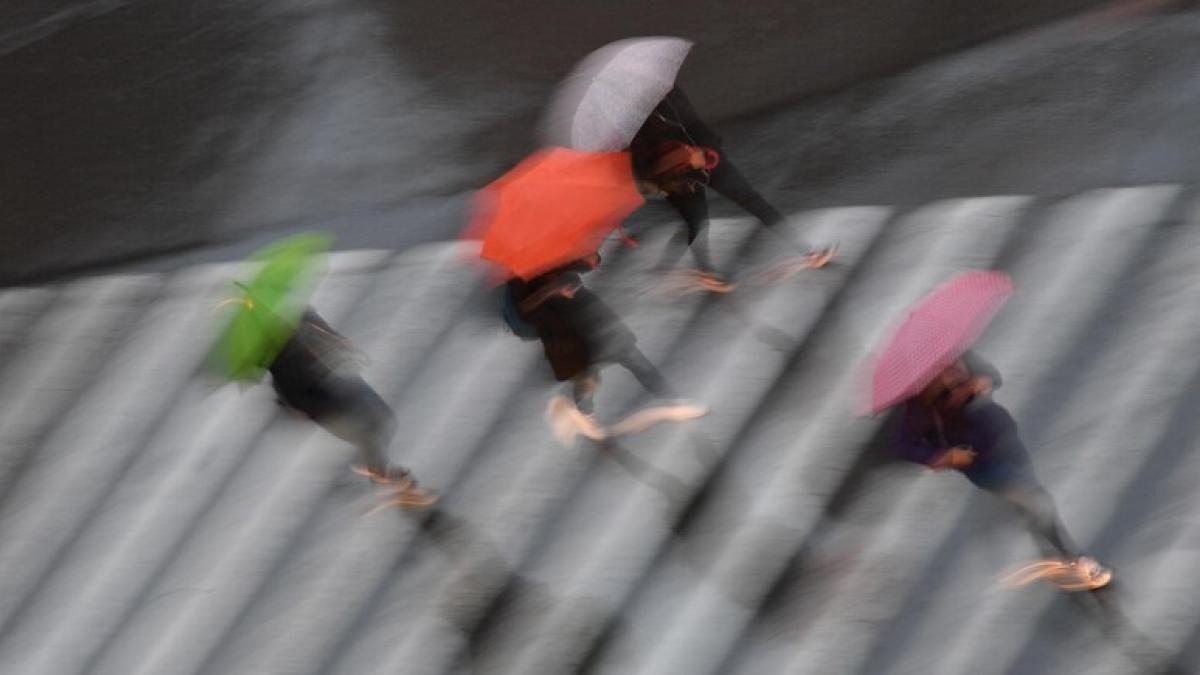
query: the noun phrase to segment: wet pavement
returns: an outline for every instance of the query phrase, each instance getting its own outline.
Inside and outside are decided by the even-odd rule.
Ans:
[[[363,514],[377,503],[369,485],[346,470],[351,450],[278,411],[267,390],[218,389],[196,373],[212,329],[209,310],[235,270],[225,264],[269,233],[68,282],[2,291],[0,339],[0,671],[20,673],[853,673],[1144,673],[1177,654],[1183,673],[1200,668],[1196,475],[1197,315],[1197,186],[1191,154],[1197,14],[1183,14],[1122,24],[1072,23],[993,45],[824,101],[721,127],[737,158],[784,207],[797,234],[843,243],[838,264],[773,287],[747,286],[731,296],[666,300],[650,292],[650,266],[669,233],[656,206],[640,216],[642,248],[608,252],[593,281],[677,388],[713,406],[712,415],[692,425],[658,428],[609,449],[556,443],[541,416],[552,389],[539,349],[504,332],[463,246],[410,238],[396,224],[456,230],[463,198],[405,201],[335,221],[344,245],[314,303],[374,358],[367,377],[397,409],[401,431],[391,453],[446,496],[435,514]],[[1011,409],[1072,534],[1119,574],[1115,595],[1079,600],[1040,586],[1004,592],[995,584],[1002,571],[1037,554],[1017,520],[959,478],[896,465],[873,454],[883,421],[856,417],[857,367],[907,303],[962,268],[995,267],[1012,273],[1018,292],[978,347],[1006,376],[997,400]],[[772,242],[745,221],[720,219],[711,228],[717,261],[748,272],[773,259]],[[639,400],[633,380],[613,372],[596,404],[603,418]],[[801,149],[778,164],[756,149],[790,131]],[[294,145],[281,144],[247,162],[283,171]],[[318,116],[267,128],[271,138],[304,136]]]
[[[788,228],[843,245],[837,264],[772,287],[746,285],[731,296],[668,299],[647,290],[666,232],[660,228],[633,251],[610,251],[591,284],[623,314],[643,348],[678,389],[712,406],[712,414],[694,424],[661,426],[609,448],[556,442],[541,414],[554,387],[538,346],[505,333],[462,244],[339,253],[313,304],[373,357],[366,376],[397,409],[401,432],[390,452],[444,497],[433,514],[388,511],[364,518],[378,502],[371,485],[347,470],[353,450],[280,411],[267,389],[219,388],[196,372],[213,330],[210,311],[235,268],[199,263],[172,272],[111,275],[0,294],[0,308],[25,320],[6,328],[0,429],[7,441],[0,473],[0,669],[18,673],[745,673],[806,672],[855,673],[979,673],[1144,672],[1176,652],[1193,668],[1200,612],[1190,575],[1200,558],[1192,535],[1200,504],[1195,498],[1196,306],[1197,203],[1191,186],[1166,184],[1090,191],[1059,199],[1001,195],[933,202],[913,208],[867,205],[795,212]],[[1038,554],[1017,518],[952,474],[936,475],[874,455],[882,420],[856,417],[860,366],[905,305],[963,268],[996,267],[1012,273],[1018,292],[978,347],[1006,376],[997,399],[1012,410],[1073,536],[1118,571],[1119,586],[1103,611],[1041,585],[1004,592],[999,575]],[[745,221],[721,219],[712,226],[712,248],[718,263],[749,272],[774,259],[773,243]],[[612,371],[596,402],[602,420],[639,401],[632,377]]]

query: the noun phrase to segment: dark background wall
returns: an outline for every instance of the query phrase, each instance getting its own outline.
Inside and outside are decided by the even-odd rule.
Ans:
[[[683,2],[611,2],[322,0],[82,1],[5,0],[0,11],[0,140],[5,155],[0,180],[0,284],[51,277],[69,270],[239,238],[258,230],[309,223],[325,226],[366,217],[418,196],[456,193],[484,182],[528,151],[541,101],[578,58],[609,40],[636,35],[672,34],[697,41],[681,78],[701,111],[716,122],[747,116],[903,69],[941,53],[1097,4],[1097,0],[1016,0],[982,3],[963,0]]]

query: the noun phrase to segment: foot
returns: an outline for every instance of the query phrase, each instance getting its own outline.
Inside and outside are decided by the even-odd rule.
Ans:
[[[391,489],[386,495],[390,497],[385,506],[398,506],[404,508],[427,508],[433,506],[439,499],[438,495],[419,486],[415,480],[410,477],[407,482],[391,484]]]
[[[568,446],[573,443],[575,436],[580,435],[596,441],[603,440],[607,435],[592,415],[580,411],[566,396],[556,395],[548,403],[545,414],[548,423],[554,435],[559,442]]]
[[[1067,563],[1067,570],[1061,579],[1052,579],[1052,582],[1062,590],[1069,591],[1092,591],[1108,585],[1113,577],[1113,571],[1099,564],[1095,559],[1085,556],[1081,556]]]
[[[805,270],[820,269],[828,265],[838,250],[838,246],[834,244],[810,251],[804,255],[783,260],[770,266],[755,277],[755,281],[762,285],[778,284]]]
[[[706,405],[686,399],[666,399],[652,406],[650,410],[658,410],[665,421],[681,422],[699,418],[708,414],[709,409]]]
[[[676,270],[666,274],[661,286],[662,293],[672,297],[678,297],[697,292],[729,293],[736,289],[737,285],[714,273],[695,270]]]
[[[696,276],[696,283],[702,289],[709,292],[724,294],[732,292],[736,289],[736,284],[725,279],[718,274],[707,272],[698,272]]]
[[[824,267],[831,261],[838,251],[838,244],[835,243],[818,249],[811,250],[802,258],[805,266],[804,269],[820,269]]]
[[[439,500],[439,496],[418,486],[415,480],[410,478],[407,482],[391,484],[387,490],[381,492],[379,496],[383,497],[384,501],[366,512],[363,517],[370,516],[383,510],[396,507],[415,509],[422,509],[431,507]]]
[[[352,470],[356,473],[367,477],[375,483],[386,486],[379,494],[385,498],[384,502],[368,511],[365,515],[369,516],[381,510],[392,507],[413,508],[427,508],[438,502],[439,496],[420,487],[410,471],[401,467],[390,466],[382,472],[362,465],[352,465]]]
[[[682,400],[666,402],[637,411],[628,416],[613,426],[610,431],[612,436],[619,436],[642,432],[661,422],[683,422],[692,420],[706,415],[709,411],[707,407],[701,404]]]
[[[1082,556],[1072,560],[1060,560],[1052,559],[1035,562],[1016,570],[1005,577],[1004,584],[1010,587],[1024,586],[1039,580],[1044,580],[1064,591],[1091,591],[1104,587],[1111,582],[1113,575],[1111,570],[1102,566],[1090,557]]]
[[[361,464],[353,464],[350,469],[358,475],[366,477],[374,483],[399,486],[414,482],[409,471],[403,468],[390,465],[381,470]]]

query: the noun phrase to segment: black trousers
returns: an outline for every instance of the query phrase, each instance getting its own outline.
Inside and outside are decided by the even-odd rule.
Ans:
[[[390,407],[368,383],[357,375],[332,375],[303,381],[291,381],[282,387],[276,378],[276,390],[282,402],[307,416],[327,431],[358,448],[363,464],[373,472],[383,474],[388,466],[387,451],[396,432],[397,425],[394,413]]]
[[[1035,541],[1045,553],[1070,560],[1079,557],[1079,550],[1067,533],[1060,520],[1052,497],[1042,486],[1033,484],[1022,484],[995,490],[989,490],[1006,501],[1022,515]]]
[[[705,233],[709,219],[708,203],[704,187],[691,192],[667,195],[667,200],[682,216],[686,225],[686,231],[678,233],[668,245],[668,249],[659,263],[659,269],[666,269],[674,265],[682,255],[681,246],[686,236],[686,244],[693,252],[699,268],[705,272],[716,273],[708,251]],[[729,199],[778,234],[782,234],[777,226],[787,219],[759,193],[729,159],[724,157],[717,168],[710,174],[708,186]],[[788,239],[790,243],[806,254],[808,247]]]
[[[660,372],[636,346],[632,346],[615,358],[613,362],[627,369],[647,391],[656,397],[664,399],[675,399],[679,397]],[[575,377],[571,384],[573,397],[578,409],[586,414],[591,414],[594,409],[593,399],[600,382],[599,369],[593,369],[585,374]]]

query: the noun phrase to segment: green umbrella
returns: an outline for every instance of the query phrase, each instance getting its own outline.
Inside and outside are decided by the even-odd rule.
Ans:
[[[231,380],[258,381],[295,330],[307,304],[308,294],[320,268],[320,263],[332,242],[332,236],[323,234],[305,234],[291,237],[271,245],[255,253],[249,261],[262,264],[257,274],[249,283],[233,282],[239,290],[235,297],[223,302],[222,306],[232,304],[237,306],[234,314],[220,334],[212,354],[212,365],[219,374]]]

